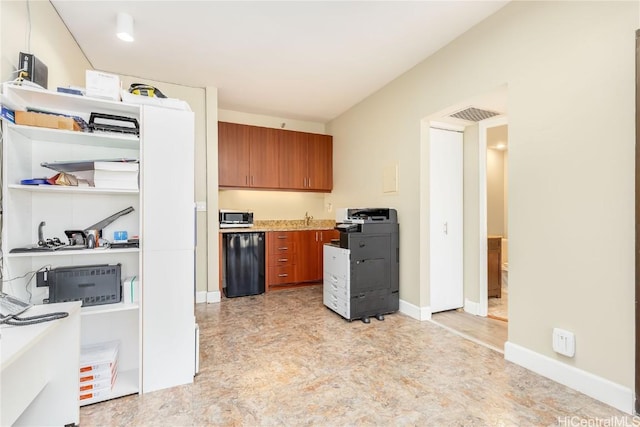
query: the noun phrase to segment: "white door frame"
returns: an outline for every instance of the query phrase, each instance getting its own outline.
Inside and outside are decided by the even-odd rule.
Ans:
[[[479,143],[478,145],[479,153],[479,223],[479,310],[478,315],[485,317],[488,315],[488,281],[487,258],[488,254],[487,241],[487,158],[487,129],[508,124],[508,117],[500,117],[487,119],[479,122]]]

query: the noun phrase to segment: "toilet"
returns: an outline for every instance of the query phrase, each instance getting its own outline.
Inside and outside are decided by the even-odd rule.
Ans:
[[[506,288],[508,285],[508,239],[503,238],[501,242],[501,272],[502,286]]]

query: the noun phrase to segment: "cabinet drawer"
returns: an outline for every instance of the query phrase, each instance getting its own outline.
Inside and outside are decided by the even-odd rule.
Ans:
[[[282,284],[295,282],[295,266],[278,266],[276,267],[268,267],[268,281],[270,285]]]
[[[267,266],[269,267],[292,266],[296,264],[296,254],[291,252],[291,253],[286,252],[282,251],[278,253],[272,253],[269,257]]]
[[[278,233],[272,232],[274,233],[270,233],[268,241],[270,254],[295,253],[295,243],[293,233],[287,232]]]

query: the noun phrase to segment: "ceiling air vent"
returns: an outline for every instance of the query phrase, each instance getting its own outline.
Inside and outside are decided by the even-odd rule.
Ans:
[[[478,122],[492,117],[501,114],[499,113],[481,109],[470,107],[450,115],[452,117],[465,120],[474,122]]]

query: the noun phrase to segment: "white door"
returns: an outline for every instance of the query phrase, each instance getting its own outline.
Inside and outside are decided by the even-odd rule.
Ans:
[[[462,150],[463,132],[430,128],[430,305],[432,313],[463,307],[463,154]]]

